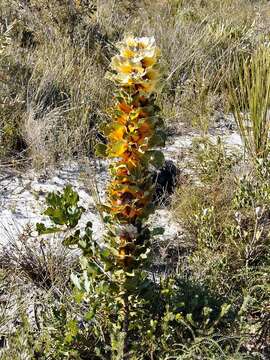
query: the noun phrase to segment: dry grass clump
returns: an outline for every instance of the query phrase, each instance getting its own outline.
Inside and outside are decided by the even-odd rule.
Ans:
[[[191,158],[187,166],[192,170],[192,175],[187,177],[183,184],[180,184],[173,195],[172,212],[182,225],[193,240],[193,244],[197,244],[198,230],[201,230],[198,221],[200,216],[204,211],[204,209],[210,209],[212,215],[209,219],[217,237],[221,234],[225,225],[230,219],[234,211],[231,206],[233,192],[236,187],[235,177],[236,175],[236,167],[240,160],[240,155],[233,153],[229,153],[224,144],[219,139],[216,143],[206,138],[195,138],[193,141],[193,147],[190,152]]]
[[[40,162],[47,164],[51,159],[52,163],[64,157],[76,156],[81,153],[89,154],[92,150],[92,145],[96,132],[96,128],[104,111],[99,107],[101,102],[107,103],[107,90],[104,85],[104,80],[100,80],[104,74],[104,70],[95,65],[95,56],[87,56],[83,50],[70,49],[68,44],[58,43],[60,44],[51,44],[40,52],[28,86],[29,90],[27,96],[28,105],[23,124],[22,130],[30,151],[29,155],[34,158],[40,155]],[[59,51],[65,55],[59,59]]]
[[[1,247],[0,260],[0,277],[1,281],[0,294],[0,333],[3,343],[0,347],[1,358],[8,359],[11,353],[16,357],[20,353],[23,358],[32,358],[36,355],[35,343],[39,343],[38,340],[40,336],[40,344],[41,350],[48,331],[55,332],[54,325],[54,312],[59,311],[64,300],[69,307],[67,299],[71,295],[70,276],[70,269],[77,267],[77,257],[73,255],[57,242],[53,239],[42,243],[35,238],[31,236],[31,228],[25,228],[24,232],[16,239],[11,239],[6,247]],[[50,324],[47,330],[47,321]],[[45,328],[44,332],[40,331]]]
[[[71,21],[75,21],[78,26],[84,28],[85,24],[85,16],[89,21],[91,13],[85,14],[82,10],[78,10],[69,7],[68,2],[61,5],[57,2],[53,3],[45,1],[41,4],[33,1],[16,6],[16,1],[11,3],[2,1],[2,5],[0,17],[4,20],[2,28],[4,34],[6,26],[12,24],[9,34],[11,40],[4,49],[4,53],[1,57],[1,78],[3,78],[3,99],[1,109],[1,149],[2,155],[23,156],[27,155],[37,166],[54,162],[64,157],[91,152],[94,137],[92,134],[106,105],[106,94],[108,87],[103,86],[104,80],[106,53],[99,51],[103,45],[102,40],[89,33],[87,38],[83,39],[75,37],[82,34],[81,29],[73,26]],[[58,13],[63,17],[61,23],[57,17]],[[93,21],[91,29],[96,27]]]
[[[254,17],[254,5],[243,1],[240,5],[237,1],[207,3],[196,1],[172,2],[156,2],[155,10],[151,8],[145,15],[144,20],[143,31],[151,33],[157,38],[164,56],[164,64],[166,68],[166,82],[164,94],[160,100],[166,117],[179,123],[179,119],[190,124],[191,122],[204,133],[209,125],[209,119],[214,111],[223,109],[227,102],[222,93],[225,78],[231,70],[230,63],[235,53],[251,51],[257,40],[258,36],[256,29],[260,22],[258,18]],[[140,31],[135,24],[135,30]],[[230,13],[230,17],[225,15]]]
[[[269,147],[270,95],[270,52],[269,43],[258,48],[255,53],[250,56],[246,59],[242,57],[235,60],[235,70],[236,76],[229,83],[229,92],[228,90],[229,101],[243,141],[250,155],[254,158],[267,158],[269,151]]]
[[[33,239],[27,238],[28,234],[22,234],[17,241],[10,243],[7,248],[1,251],[0,265],[2,269],[7,270],[13,268],[14,270],[13,277],[15,275],[23,281],[25,281],[39,288],[46,290],[56,289],[56,294],[60,291],[55,288],[64,288],[69,280],[69,269],[74,265],[76,261],[65,249],[57,247],[55,244],[43,244],[39,242],[35,245]]]

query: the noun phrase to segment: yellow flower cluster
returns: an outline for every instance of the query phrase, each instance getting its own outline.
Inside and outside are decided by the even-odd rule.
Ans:
[[[111,79],[121,86],[126,87],[133,86],[137,90],[143,91],[147,93],[151,93],[155,90],[159,77],[159,72],[156,67],[160,52],[159,48],[155,44],[155,39],[152,37],[140,37],[142,38],[128,36],[117,45],[120,53],[112,58],[111,68],[116,73],[111,76]]]
[[[115,103],[111,111],[111,120],[103,128],[103,132],[107,139],[107,144],[101,146],[107,157],[116,159],[111,165],[111,181],[107,189],[107,198],[106,211],[113,221],[116,229],[120,226],[121,230],[114,239],[118,245],[117,263],[125,267],[133,266],[141,252],[145,251],[144,244],[146,237],[143,232],[145,228],[144,222],[153,210],[152,199],[154,188],[149,163],[154,164],[153,158],[160,158],[159,152],[152,149],[157,146],[163,146],[163,123],[157,115],[158,108],[155,104],[155,99],[152,95],[156,90],[160,75],[160,71],[158,62],[160,53],[153,37],[128,37],[118,44],[119,53],[112,58],[111,66],[112,72],[109,77],[118,87],[114,97]]]

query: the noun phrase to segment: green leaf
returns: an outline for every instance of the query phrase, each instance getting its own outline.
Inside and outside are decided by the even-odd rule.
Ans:
[[[151,234],[152,236],[163,235],[165,230],[163,227],[158,227],[154,228],[151,232]]]
[[[105,157],[107,156],[107,147],[106,145],[102,143],[98,143],[95,147],[95,152],[96,156]]]
[[[150,162],[157,168],[159,168],[163,166],[165,160],[164,155],[161,151],[153,151],[150,158]]]
[[[36,226],[36,230],[37,230],[39,235],[46,234],[50,234],[58,232],[61,232],[62,230],[56,227],[47,227],[42,223],[37,223]]]
[[[166,138],[165,133],[164,133],[160,131],[158,132],[157,132],[149,139],[149,143],[148,143],[150,147],[154,147],[156,146],[161,147],[165,146],[165,142]]]
[[[88,265],[88,260],[85,256],[81,256],[80,259],[80,263],[81,267],[83,270],[87,269]]]
[[[66,221],[64,213],[62,209],[61,208],[57,208],[49,207],[44,212],[45,215],[49,216],[52,221],[56,224],[60,225],[64,225]]]
[[[224,317],[227,313],[228,315],[228,313],[231,308],[231,304],[224,303],[221,307],[220,318]]]
[[[87,311],[85,315],[84,314],[84,319],[87,321],[91,321],[94,317],[95,316],[95,312],[91,309],[92,310]]]
[[[62,243],[63,245],[68,247],[73,245],[77,245],[80,239],[80,230],[76,230],[75,234],[70,236],[69,236],[62,241]]]
[[[163,166],[165,160],[164,156],[162,152],[157,150],[149,150],[151,151],[147,151],[145,155],[145,160],[151,164],[157,169]]]
[[[125,272],[126,276],[129,277],[135,277],[135,275],[134,271],[130,272]]]
[[[124,140],[119,140],[112,144],[111,148],[109,152],[109,156],[112,157],[118,157],[120,156],[126,151],[127,147],[127,142]]]
[[[104,223],[110,223],[111,221],[111,216],[107,215],[106,214],[103,218]]]
[[[79,329],[78,328],[78,324],[76,320],[69,320],[67,324],[67,332],[65,338],[65,342],[67,343],[71,343],[73,339],[78,333]]]
[[[46,198],[46,202],[47,204],[52,206],[53,207],[58,207],[56,206],[60,205],[61,201],[61,197],[54,192],[50,192],[47,196]]]
[[[92,262],[89,262],[88,265],[87,269],[89,273],[93,276],[95,276],[101,272],[98,266]]]
[[[72,187],[70,184],[64,188],[64,192],[62,198],[62,200],[70,206],[76,206],[79,200],[79,196],[77,192],[75,191],[73,191]]]
[[[63,193],[57,192],[58,193],[52,192],[47,195],[46,200],[47,204],[50,205],[45,211],[44,214],[50,217],[51,221],[58,225],[65,225],[69,227],[74,228],[78,223],[80,219],[82,214],[86,210],[82,207],[77,205],[79,201],[79,196],[77,192],[73,190],[71,185],[67,185],[64,189]]]
[[[84,291],[77,289],[79,288],[74,288],[73,291],[74,300],[75,300],[77,304],[81,304],[83,302],[84,298]]]
[[[84,285],[84,289],[85,289],[88,294],[90,290],[90,284],[91,286],[90,280],[89,282],[87,271],[84,270],[83,273]]]
[[[86,241],[82,239],[80,240],[79,240],[78,244],[80,248],[84,250],[85,248],[86,250],[87,245]]]
[[[104,267],[104,271],[107,272],[111,271],[113,269],[114,265],[115,264],[111,263],[107,262],[108,263],[105,263]]]
[[[88,221],[86,224],[86,228],[90,229],[91,227],[92,229],[93,223],[90,221]]]
[[[110,255],[111,254],[109,249],[107,248],[105,248],[101,250],[100,255],[103,259],[105,259],[109,257]]]

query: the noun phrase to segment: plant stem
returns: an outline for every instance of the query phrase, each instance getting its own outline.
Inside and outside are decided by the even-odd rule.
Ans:
[[[128,293],[126,292],[124,296],[124,316],[123,329],[124,337],[123,356],[123,360],[129,360],[129,336],[128,332],[129,326],[129,306]]]

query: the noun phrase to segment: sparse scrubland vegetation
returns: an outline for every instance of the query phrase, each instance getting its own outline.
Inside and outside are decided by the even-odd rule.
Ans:
[[[97,207],[107,229],[99,242],[94,240],[91,221],[79,229],[78,224],[85,209],[80,204],[78,194],[68,185],[60,193],[48,193],[45,214],[51,219],[51,225],[41,223],[26,227],[20,235],[0,251],[0,359],[122,359],[237,360],[270,358],[270,164],[269,151],[270,91],[270,3],[262,0],[154,0],[103,0],[0,0],[0,150],[1,172],[9,168],[24,172],[33,167],[38,172],[55,167],[67,160],[77,161],[102,155],[111,164],[106,206],[98,203]],[[164,161],[162,150],[165,140],[192,133],[192,146],[179,156],[173,191],[166,201],[153,201],[155,183],[151,165],[157,173]],[[168,209],[183,231],[174,242],[164,243],[159,225],[153,228],[147,221],[149,213],[162,206]],[[243,148],[230,147],[221,136],[214,136],[219,119],[230,119],[229,127],[234,127],[242,138]],[[138,63],[134,74],[134,57]]]

